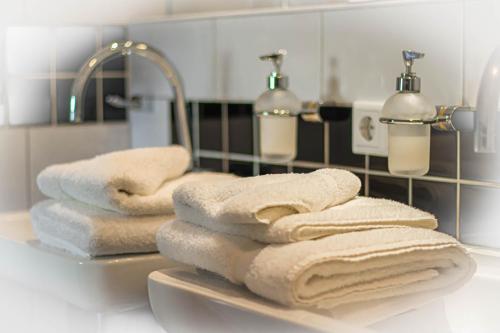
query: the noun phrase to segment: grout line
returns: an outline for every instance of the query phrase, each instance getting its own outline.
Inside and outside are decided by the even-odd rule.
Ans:
[[[365,182],[364,191],[364,196],[368,197],[370,192],[369,179],[369,175],[370,157],[369,155],[365,155],[365,163],[364,172],[365,170],[364,177],[364,184]]]
[[[253,172],[254,176],[259,175],[260,173],[259,155],[260,150],[259,145],[259,122],[257,117],[252,111],[252,134],[253,156]],[[253,110],[253,105],[252,108]]]
[[[499,183],[483,181],[470,180],[464,179],[457,179],[457,183],[464,185],[468,185],[479,186],[494,188],[500,189],[500,185]]]
[[[462,78],[461,83],[462,87],[461,88],[462,92],[461,105],[467,105],[466,102],[466,55],[465,57],[466,51],[466,38],[465,34],[467,21],[466,23],[465,5],[466,7],[465,0],[461,2],[462,18],[462,27],[461,31],[462,43],[462,48],[461,52],[462,58],[462,69]]]
[[[323,145],[324,143],[324,161],[325,165],[329,165],[330,161],[330,126],[329,122],[324,122],[324,127],[323,125],[324,133],[324,137],[323,135],[324,140]]]
[[[2,27],[0,30],[0,50],[3,50],[3,54],[0,58],[0,81],[0,107],[3,107],[3,119],[0,119],[0,128],[10,128],[9,120],[10,122],[9,111],[9,106],[8,89],[9,85],[8,78],[8,69],[5,49],[6,51],[7,27]]]
[[[457,172],[456,199],[456,237],[459,241],[460,237],[460,217],[461,195],[461,184],[460,180],[461,174],[461,155],[460,151],[461,145],[461,138],[460,131],[457,131],[456,133],[457,147],[456,145],[457,153],[457,163],[456,161],[457,168],[456,172]]]
[[[224,155],[223,160],[223,171],[225,172],[229,172],[229,129],[228,108],[228,104],[224,102],[221,106],[222,120],[222,150]]]
[[[50,111],[51,125],[56,126],[58,122],[57,103],[57,83],[56,79],[57,65],[57,48],[56,44],[55,39],[51,39],[49,47],[50,48],[49,63],[49,68],[50,102]]]
[[[57,79],[74,79],[78,77],[78,72],[66,72],[64,71],[60,72],[54,71],[54,73],[41,73],[19,74],[8,74],[9,79],[37,80],[48,80],[54,77]],[[101,70],[101,72],[96,72],[92,74],[91,78],[127,78],[128,75],[126,71],[112,70]],[[124,58],[127,59],[127,57]]]
[[[26,198],[28,206],[27,209],[30,209],[33,204],[32,200],[33,200],[32,194],[31,191],[33,179],[31,177],[31,168],[32,164],[31,157],[31,142],[30,144],[31,137],[31,133],[29,128],[26,128],[25,140],[26,140],[25,146],[26,162],[26,188],[27,186]]]
[[[320,98],[320,101],[325,94],[326,97],[326,93],[324,94],[324,78],[326,74],[325,75],[324,52],[324,43],[325,45],[324,38],[324,12],[320,12],[322,13],[319,13],[320,36],[319,47],[320,47],[319,58],[319,70],[320,75],[319,80],[319,100]]]
[[[413,178],[411,177],[409,178],[408,179],[408,204],[409,206],[413,206]]]
[[[213,19],[219,19],[235,17],[245,17],[269,15],[287,15],[297,13],[306,13],[324,11],[338,11],[365,8],[382,8],[395,5],[402,6],[425,3],[441,3],[456,2],[460,0],[384,0],[372,1],[367,0],[363,1],[345,2],[346,1],[329,3],[297,6],[279,6],[245,9],[225,10],[209,12],[188,13],[184,13],[169,15],[159,15],[144,19],[132,20],[126,23],[130,25],[139,25],[155,23],[159,23],[181,21],[191,21]],[[288,4],[290,0],[283,0],[282,5],[284,3]]]
[[[103,94],[102,65],[96,69],[97,76],[96,74],[96,114],[97,122],[100,123],[104,122],[104,98]],[[101,25],[96,28],[96,49],[99,50],[102,45],[102,38],[103,30]]]
[[[220,75],[221,75],[220,66],[221,68],[220,61],[221,61],[218,56],[219,45],[218,26],[218,20],[216,19],[211,20],[213,27],[214,49],[214,58],[212,66],[213,66],[215,75],[215,96],[220,100],[221,100],[221,96],[223,96],[222,91],[222,81]]]
[[[421,180],[433,182],[442,183],[469,185],[500,189],[500,183],[480,181],[461,179],[432,176],[413,176],[412,180]],[[259,162],[274,165],[286,166],[287,163],[266,161],[254,156],[246,154],[231,153],[225,154],[219,151],[200,150],[200,156],[203,157],[220,159],[227,158],[231,160],[253,162],[255,159]],[[328,167],[344,169],[359,173],[366,173],[369,175],[393,178],[407,179],[410,177],[399,175],[393,175],[386,171],[370,170],[366,170],[365,167],[361,168],[337,164],[329,164]],[[308,168],[323,168],[326,166],[322,163],[305,161],[293,161],[293,166]]]
[[[281,166],[288,166],[289,163],[277,162],[262,159],[257,156],[247,155],[249,154],[230,153],[226,154],[220,151],[200,150],[199,152],[200,156],[205,158],[222,159],[226,158],[230,160],[248,162],[252,162],[256,160],[260,163]],[[323,168],[326,166],[322,163],[303,161],[294,161],[290,163],[292,166],[307,168]],[[359,173],[363,173],[364,169],[353,167],[338,165],[328,165],[332,167],[350,170]]]
[[[130,100],[132,91],[131,84],[131,57],[127,56],[125,57],[124,58],[124,71],[123,71],[125,82],[125,96],[126,100]],[[130,114],[130,110],[128,107],[126,111],[127,113],[127,120],[126,120],[129,125],[129,129],[131,130]],[[126,27],[125,30],[125,38],[128,39],[129,35],[128,27]],[[132,147],[132,137],[130,134],[129,139],[129,146]],[[171,109],[170,112],[172,112]]]
[[[193,156],[195,161],[195,165],[199,167],[200,163],[199,152],[200,147],[199,126],[199,103],[197,102],[192,102],[192,127],[193,131],[192,135],[193,139]]]

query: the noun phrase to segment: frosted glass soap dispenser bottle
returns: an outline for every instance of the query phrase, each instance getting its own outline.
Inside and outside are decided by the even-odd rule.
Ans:
[[[256,100],[254,104],[254,112],[258,116],[260,129],[260,154],[262,159],[274,162],[287,162],[295,159],[297,146],[297,117],[302,108],[302,104],[295,94],[288,89],[288,77],[281,72],[281,67],[284,55],[286,55],[286,50],[280,50],[271,54],[261,56],[260,59],[266,61],[272,61],[274,69],[267,78],[267,90],[260,95]]]
[[[418,176],[426,174],[429,169],[430,143],[430,122],[436,117],[436,112],[435,108],[420,92],[420,79],[412,70],[414,60],[424,57],[424,53],[406,50],[402,52],[406,71],[397,78],[397,93],[389,98],[385,103],[382,110],[382,116],[381,121],[385,120],[388,125],[388,146],[389,150],[388,157],[388,167],[391,174],[395,174],[411,176]]]

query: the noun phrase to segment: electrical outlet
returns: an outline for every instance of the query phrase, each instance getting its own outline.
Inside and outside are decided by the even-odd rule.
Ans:
[[[352,109],[352,151],[356,154],[363,154],[378,156],[388,156],[388,150],[387,125],[379,122],[383,103],[377,102],[354,102]]]

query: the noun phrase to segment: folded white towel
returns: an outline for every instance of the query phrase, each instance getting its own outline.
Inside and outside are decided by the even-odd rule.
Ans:
[[[174,201],[175,210],[177,219],[190,222],[207,228],[211,230],[233,235],[241,236],[266,243],[285,243],[319,238],[335,234],[372,229],[400,227],[406,226],[433,229],[437,228],[437,219],[431,214],[398,202],[390,200],[364,197],[358,197],[347,202],[321,211],[301,214],[296,214],[285,216],[269,224],[247,224],[219,223],[207,214],[207,210],[198,209],[185,205],[181,202]]]
[[[31,220],[35,234],[43,244],[60,249],[78,256],[87,257],[132,253],[148,253],[157,251],[155,236],[160,226],[175,217],[174,215],[145,216],[141,217],[126,216],[113,212],[72,201],[45,200],[35,205],[31,210]]]
[[[241,237],[222,234],[182,221],[176,220],[161,227],[157,236],[158,248],[162,254],[172,259],[217,273],[237,284],[244,284],[254,293],[288,306],[312,306],[329,309],[344,304],[381,299],[445,288],[453,291],[470,278],[475,270],[475,263],[462,246],[452,237],[429,229],[413,228],[376,229],[335,235],[316,240],[277,245],[266,245]]]
[[[188,207],[209,220],[222,223],[243,224],[269,224],[285,216],[301,213],[317,212],[352,199],[359,191],[361,184],[359,179],[355,175],[348,171],[336,169],[321,169],[307,174],[277,174],[235,179],[216,183],[210,181],[187,184],[178,187],[174,193],[174,203],[181,208]]]
[[[171,146],[162,148],[148,148],[120,151],[98,156],[92,159],[51,166],[42,171],[37,178],[37,182],[40,189],[44,194],[52,198],[61,200],[72,199],[102,208],[130,215],[169,214],[173,212],[172,193],[177,186],[183,183],[213,177],[214,173],[192,173],[182,176],[189,164],[190,155],[182,146]]]

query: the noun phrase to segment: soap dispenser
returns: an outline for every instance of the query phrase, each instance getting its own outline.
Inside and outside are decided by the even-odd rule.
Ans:
[[[272,162],[287,162],[292,160],[296,157],[297,135],[297,117],[301,110],[301,103],[295,94],[288,89],[288,77],[281,72],[281,66],[283,62],[283,58],[286,54],[286,50],[278,50],[277,52],[261,56],[260,60],[273,62],[274,69],[267,78],[267,90],[258,97],[254,104],[254,112],[258,116],[260,129],[260,154],[262,159]]]
[[[420,92],[420,86],[421,80],[412,69],[415,60],[424,57],[424,53],[417,52],[409,50],[402,51],[405,68],[405,72],[398,77],[396,87],[397,93],[389,98],[385,103],[382,110],[382,115],[381,122],[388,123],[388,167],[391,174],[411,176],[418,176],[426,174],[429,170],[430,142],[430,124],[436,116],[436,112],[435,108]]]

